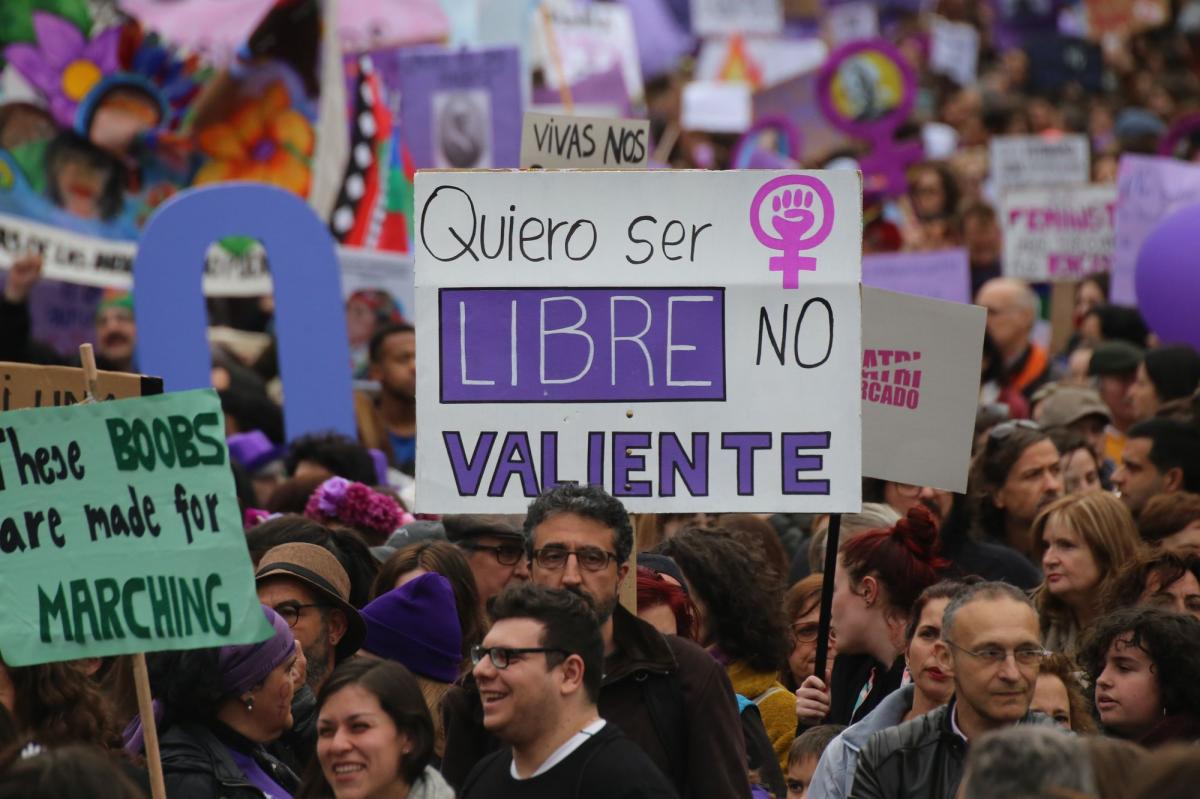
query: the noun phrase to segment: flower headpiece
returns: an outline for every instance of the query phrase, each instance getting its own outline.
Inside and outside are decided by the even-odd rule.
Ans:
[[[352,482],[341,477],[332,477],[322,483],[309,498],[305,508],[305,515],[319,522],[336,522],[386,537],[402,525],[413,519],[394,498],[376,491],[361,483]]]

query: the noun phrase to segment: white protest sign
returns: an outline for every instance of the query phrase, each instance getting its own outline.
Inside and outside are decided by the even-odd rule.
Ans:
[[[618,4],[584,4],[567,0],[547,0],[533,17],[535,63],[541,67],[546,84],[552,88],[558,89],[563,79],[570,86],[590,76],[600,74],[619,66],[631,102],[640,102],[643,92],[643,81],[632,19],[628,9]]]
[[[1114,247],[1114,218],[1118,191],[1115,184],[1094,184],[1074,187],[1021,189],[1008,192],[1002,197],[1001,220],[1003,235],[1003,271],[1005,275],[1033,282],[1075,280],[1092,273],[1110,271]]]
[[[833,47],[859,40],[872,39],[879,36],[878,12],[874,4],[869,2],[850,2],[831,7],[825,11],[825,25]]]
[[[978,306],[936,300],[864,287],[862,299],[863,327],[862,396],[863,425],[863,474],[869,477],[965,493],[978,400],[979,368],[987,311]]]
[[[693,32],[700,36],[720,35],[736,33],[777,34],[783,30],[783,10],[780,0],[691,0],[690,4],[692,28]]]
[[[1184,206],[1200,202],[1200,166],[1165,157],[1138,155],[1123,155],[1120,160],[1118,175],[1119,198],[1116,209],[1114,258],[1110,294],[1110,301],[1116,304],[1136,305],[1135,278],[1137,256],[1146,237],[1168,216]]]
[[[931,20],[930,34],[931,38],[930,65],[933,72],[949,77],[962,87],[975,84],[980,43],[979,31],[970,24],[954,22],[935,15]]]
[[[990,170],[994,188],[999,193],[1010,189],[1040,186],[1074,186],[1088,183],[1090,175],[1090,151],[1087,137],[1083,134],[1066,134],[1049,138],[1038,136],[992,136],[990,143]]]
[[[753,122],[753,94],[749,84],[742,82],[708,81],[692,81],[684,86],[682,101],[681,124],[685,130],[703,131],[721,133],[742,133],[749,129]]]
[[[421,172],[416,176],[416,285],[419,339],[434,344],[418,351],[417,507],[422,512],[520,512],[545,488],[567,481],[601,484],[634,511],[849,511],[860,505],[860,371],[861,183],[858,173],[765,171]]]
[[[520,167],[525,168],[587,168],[634,169],[646,167],[649,151],[649,120],[612,119],[549,115],[531,112],[525,112],[521,140]]]

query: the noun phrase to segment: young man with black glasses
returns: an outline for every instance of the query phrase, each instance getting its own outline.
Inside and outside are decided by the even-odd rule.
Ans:
[[[522,582],[530,579],[521,517],[504,515],[446,515],[442,521],[448,539],[463,549],[474,577],[482,613],[487,619],[491,601],[513,582]]]
[[[1054,724],[1053,719],[1029,710],[1042,660],[1049,654],[1042,645],[1037,611],[1023,592],[1005,582],[976,583],[950,601],[942,616],[942,638],[934,646],[942,670],[953,675],[955,694],[950,703],[924,715],[873,734],[860,754],[850,799],[955,799],[962,778],[968,746],[986,733],[1019,724]]]
[[[580,594],[523,583],[504,591],[493,604],[494,622],[483,643],[473,648],[474,675],[483,703],[483,726],[510,747],[486,757],[472,770],[459,794],[463,799],[482,797],[573,799],[620,797],[654,799],[678,797],[667,781],[641,749],[600,716],[597,705],[603,666],[603,643],[592,603]]]

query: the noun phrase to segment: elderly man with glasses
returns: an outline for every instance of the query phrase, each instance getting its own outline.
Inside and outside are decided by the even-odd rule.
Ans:
[[[513,515],[485,515],[462,514],[445,516],[442,521],[448,539],[464,550],[475,581],[481,612],[488,619],[491,602],[511,583],[527,581],[529,576],[524,534],[521,529],[522,517]]]
[[[969,745],[987,733],[1019,724],[1053,725],[1053,719],[1030,710],[1038,673],[1047,652],[1041,642],[1038,614],[1028,597],[1020,590],[1003,582],[980,582],[952,599],[942,615],[942,638],[934,646],[942,670],[953,675],[954,696],[950,703],[922,716],[873,734],[860,754],[850,799],[953,799],[957,793]]]

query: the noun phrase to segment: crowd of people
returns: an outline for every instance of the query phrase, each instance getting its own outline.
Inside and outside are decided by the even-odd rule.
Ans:
[[[286,441],[273,346],[252,358],[214,344],[213,379],[224,409],[230,456],[259,602],[274,634],[262,643],[147,655],[161,767],[169,799],[634,797],[696,799],[1190,799],[1200,792],[1200,356],[1187,344],[1158,340],[1136,308],[1110,303],[1108,275],[1094,274],[1074,283],[1074,312],[1061,348],[1051,348],[1039,325],[1047,289],[1002,275],[1003,237],[987,175],[987,142],[996,135],[1083,133],[1091,144],[1093,181],[1112,181],[1122,154],[1157,152],[1171,124],[1200,107],[1195,31],[1181,25],[1194,3],[1173,3],[1168,24],[1106,44],[1102,88],[1067,82],[1049,89],[1031,71],[1029,54],[995,39],[993,3],[940,0],[939,14],[977,27],[982,39],[977,84],[962,87],[929,69],[924,15],[890,17],[889,33],[917,68],[921,100],[912,119],[953,131],[952,154],[910,165],[904,197],[866,196],[864,253],[966,248],[975,303],[988,309],[968,489],[964,494],[864,477],[862,511],[841,516],[835,571],[824,573],[830,518],[821,514],[632,514],[600,486],[558,486],[532,500],[525,515],[414,516],[417,332],[390,303],[353,300],[348,308],[363,382],[355,395],[358,439],[329,432]],[[149,797],[150,755],[128,656],[0,668],[0,799]],[[727,135],[681,129],[680,98],[690,61],[645,86],[651,129],[672,168],[728,168],[735,139]],[[29,303],[43,259],[32,253],[12,260],[0,300],[0,360],[46,364],[72,361],[33,337]],[[109,290],[95,311],[97,360],[102,369],[137,372],[137,327],[129,294]],[[209,301],[212,321],[270,332],[270,298]],[[849,145],[803,166],[853,166],[867,151]],[[1200,142],[1185,135],[1172,154],[1191,161]],[[827,639],[822,642],[822,595],[832,595]]]

